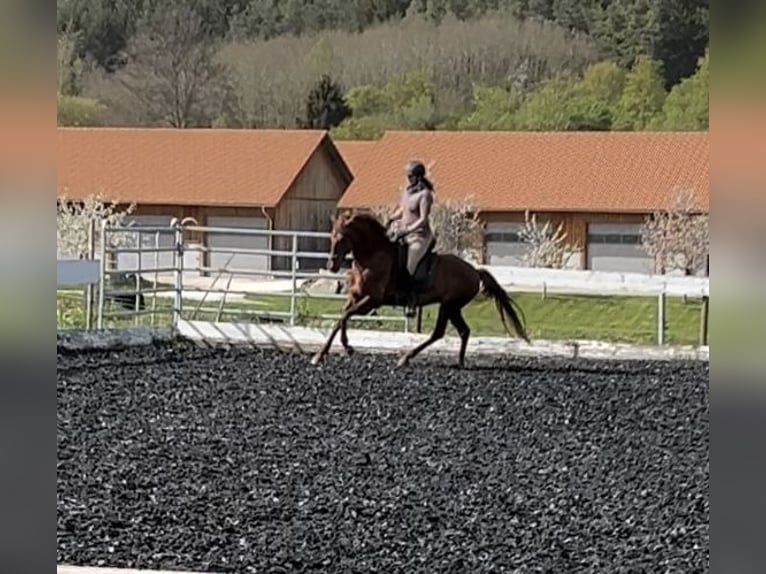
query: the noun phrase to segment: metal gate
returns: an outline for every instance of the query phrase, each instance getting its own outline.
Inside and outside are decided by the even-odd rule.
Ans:
[[[142,325],[177,325],[180,319],[220,322],[274,323],[327,327],[339,318],[344,295],[341,291],[347,275],[325,273],[315,270],[301,271],[300,262],[310,259],[324,261],[328,253],[298,251],[303,238],[328,239],[328,233],[260,229],[256,226],[221,227],[201,226],[192,220],[179,221],[174,218],[169,226],[146,225],[123,227],[102,225],[100,247],[100,276],[98,292],[97,328]],[[373,323],[374,328],[390,328],[397,323],[404,332],[410,331],[409,319],[400,311],[381,311],[376,314],[352,317],[351,322]],[[282,258],[292,263],[286,270],[265,269],[259,263],[261,256]],[[244,237],[243,241],[209,242],[209,236]],[[273,244],[290,245],[289,251],[269,248]],[[237,256],[239,263],[235,268],[228,264]],[[214,266],[208,265],[209,260],[221,263]]]

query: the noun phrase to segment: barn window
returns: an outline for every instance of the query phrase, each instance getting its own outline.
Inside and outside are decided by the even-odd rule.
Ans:
[[[520,243],[521,241],[518,233],[514,232],[491,232],[486,235],[486,242],[507,243]]]
[[[639,234],[617,233],[592,233],[588,235],[588,242],[592,244],[627,245],[641,245],[641,237]]]

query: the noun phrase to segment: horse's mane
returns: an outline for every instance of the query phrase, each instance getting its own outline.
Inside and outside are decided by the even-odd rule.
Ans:
[[[370,213],[360,212],[352,215],[345,225],[350,226],[356,226],[358,223],[368,227],[372,232],[385,237],[386,235],[386,229],[385,227],[376,216]]]

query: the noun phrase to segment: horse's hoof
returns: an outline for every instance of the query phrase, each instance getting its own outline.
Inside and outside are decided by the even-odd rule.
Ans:
[[[409,358],[407,355],[403,355],[398,361],[396,365],[397,368],[401,368],[407,366],[409,362]]]
[[[324,357],[321,353],[317,353],[312,357],[311,361],[310,361],[312,365],[317,365],[321,363]]]
[[[355,352],[355,349],[349,345],[347,345],[344,349],[346,353],[348,356],[352,356]]]

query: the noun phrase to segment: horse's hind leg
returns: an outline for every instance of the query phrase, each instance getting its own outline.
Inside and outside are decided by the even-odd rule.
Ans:
[[[400,358],[397,364],[397,367],[401,367],[407,365],[409,361],[416,356],[426,348],[434,343],[444,337],[448,320],[449,313],[443,304],[439,308],[439,310],[434,329],[431,335],[428,339],[405,354]]]
[[[459,367],[464,367],[465,363],[465,356],[468,342],[470,335],[470,328],[462,315],[461,309],[457,308],[450,313],[449,318],[450,321],[457,331],[460,338]]]

